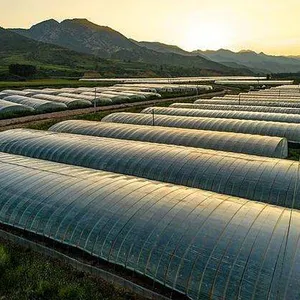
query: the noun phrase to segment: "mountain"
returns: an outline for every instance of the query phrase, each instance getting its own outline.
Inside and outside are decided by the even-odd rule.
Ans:
[[[244,70],[248,69],[256,73],[294,73],[300,72],[300,56],[274,56],[256,52],[249,50],[243,50],[239,52],[234,52],[226,49],[201,51],[203,50],[198,50],[191,52],[186,51],[176,46],[155,42],[134,42],[139,45],[149,49],[164,53],[176,53],[181,55],[190,56],[198,55],[232,68]]]
[[[186,56],[198,56],[197,52],[189,52],[184,50],[179,47],[174,45],[170,45],[162,43],[156,42],[147,42],[143,41],[139,42],[132,40],[134,42],[139,45],[154,51],[165,53],[174,53]],[[267,72],[266,70],[256,69],[251,66],[246,66],[242,64],[236,63],[238,62],[228,61],[225,60],[221,62],[221,64],[234,69],[239,69],[242,71],[251,70],[253,73],[262,72],[264,73]],[[201,54],[202,57],[205,57],[213,61],[218,61],[216,60],[211,59],[208,57],[204,55],[206,54]]]
[[[10,64],[20,63],[33,64],[40,68],[42,71],[60,72],[60,70],[68,70],[74,73],[79,72],[83,72],[88,69],[92,69],[97,64],[105,63],[105,60],[88,55],[80,53],[54,45],[36,41],[20,35],[0,27],[0,69],[7,69]]]
[[[194,54],[198,54],[215,61],[224,64],[228,66],[228,63],[233,63],[244,66],[249,69],[264,73],[278,73],[295,72],[295,73],[300,71],[300,59],[292,57],[279,56],[275,56],[264,54],[263,52],[259,53],[250,50],[246,50],[238,52],[233,52],[229,50],[221,49],[214,51],[210,50],[204,51],[198,50],[193,52]]]
[[[35,40],[49,43],[61,46],[75,51],[107,58],[111,55],[110,54],[122,49],[133,49],[139,47],[118,32],[108,27],[100,26],[92,23],[85,19],[81,19],[65,20],[60,23],[52,19],[42,22],[33,26],[29,30],[23,29],[10,29],[14,32]]]
[[[167,65],[185,68],[192,68],[204,70],[209,70],[216,74],[246,74],[253,73],[248,70],[235,69],[210,60],[197,54],[189,55],[185,53],[180,53],[180,50],[171,52],[163,52],[155,50],[135,42],[129,39],[120,33],[108,27],[97,25],[85,19],[77,19],[65,20],[60,23],[52,19],[40,23],[33,26],[29,29],[9,29],[13,32],[41,42],[45,42],[67,48],[71,50],[104,58],[116,60],[131,61],[149,64],[154,64],[163,66]]]
[[[194,54],[184,50],[179,47],[175,45],[170,45],[158,42],[153,42],[141,41],[139,42],[131,39],[134,43],[142,47],[144,47],[154,51],[165,53],[173,53],[181,55],[189,56],[193,56]]]
[[[13,79],[17,79],[8,73],[9,64],[31,64],[36,66],[38,70],[37,78],[54,77],[81,77],[85,72],[92,71],[96,71],[105,77],[150,77],[191,76],[202,76],[220,74],[216,71],[208,71],[200,69],[176,66],[171,66],[167,65],[163,66],[139,62],[110,59],[105,59],[92,55],[74,51],[55,45],[34,40],[6,29],[0,27],[0,80]],[[55,26],[55,22],[49,22],[48,27]]]

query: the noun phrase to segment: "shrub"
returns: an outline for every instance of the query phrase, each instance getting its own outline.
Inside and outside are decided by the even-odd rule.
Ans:
[[[5,248],[1,245],[0,246],[0,270],[4,269],[3,268],[9,264],[10,260],[10,256]]]
[[[68,285],[70,286],[62,287],[59,291],[59,299],[68,300],[77,300],[81,299],[84,293],[82,289],[79,287],[75,285]]]
[[[37,73],[37,69],[35,66],[31,65],[11,64],[9,67],[9,73],[15,75],[23,77],[30,77],[36,74]]]

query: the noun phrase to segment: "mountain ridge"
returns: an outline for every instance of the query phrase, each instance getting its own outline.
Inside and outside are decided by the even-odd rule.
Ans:
[[[211,70],[205,70],[194,68],[185,68],[178,66],[167,65],[162,67],[158,65],[136,62],[102,58],[92,55],[78,52],[59,46],[34,40],[27,37],[6,29],[0,27],[0,76],[1,80],[7,80],[18,79],[9,74],[9,66],[12,64],[30,64],[36,66],[38,71],[35,78],[60,77],[82,77],[85,72],[95,71],[102,76],[107,77],[165,77],[188,76],[213,76],[222,73]],[[226,66],[222,67],[226,70]]]
[[[235,69],[216,62],[197,54],[195,55],[184,55],[167,51],[163,52],[154,50],[139,44],[129,39],[122,34],[109,27],[97,25],[85,19],[75,18],[77,19],[67,19],[61,22],[58,22],[52,19],[44,21],[34,25],[28,29],[8,29],[14,32],[37,41],[45,42],[60,46],[75,51],[82,53],[89,54],[99,57],[117,60],[132,61],[143,63],[160,65],[161,66],[166,65],[187,68],[194,68],[213,71],[219,74],[252,74],[252,72],[246,69]]]
[[[290,56],[279,56],[266,54],[263,52],[258,53],[249,49],[242,50],[235,52],[228,49],[210,50],[197,50],[190,52],[184,50],[177,46],[164,44],[157,42],[146,42],[142,41],[137,43],[145,47],[166,53],[173,53],[175,49],[183,55],[191,56],[198,55],[230,67],[244,69],[248,69],[256,73],[262,73],[266,74],[271,73],[281,73],[292,72],[296,73],[300,71],[300,57]]]

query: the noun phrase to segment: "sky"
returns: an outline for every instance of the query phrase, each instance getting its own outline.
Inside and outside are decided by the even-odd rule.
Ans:
[[[46,0],[0,0],[1,13],[0,26],[7,28],[28,28],[32,25],[44,20],[52,18],[59,21],[72,18],[86,18],[99,25],[105,25],[119,31],[126,36],[139,41],[157,41],[169,44],[177,45],[186,50],[207,49],[215,50],[221,48],[235,51],[246,50],[252,50],[277,55],[300,55],[300,0],[108,0]]]

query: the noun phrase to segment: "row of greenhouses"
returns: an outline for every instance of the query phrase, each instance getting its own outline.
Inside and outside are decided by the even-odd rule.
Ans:
[[[203,103],[200,101],[197,103],[190,104],[188,103],[174,103],[169,106],[172,108],[177,108],[194,109],[207,110],[236,111],[246,111],[257,112],[272,113],[289,114],[300,115],[300,108],[286,107],[279,107],[251,105],[239,105],[237,104],[233,105],[217,104],[212,101],[211,100],[209,104]]]
[[[83,78],[79,81],[94,82],[110,83],[129,84],[183,84],[206,83],[213,83],[219,80],[252,80],[250,81],[257,80],[265,80],[268,78],[264,76],[257,77],[259,76],[215,76],[209,77],[177,77],[169,78],[171,77],[165,78],[125,78]]]
[[[294,124],[279,122],[260,121],[246,120],[230,119],[208,118],[164,115],[154,114],[146,114],[124,113],[115,113],[103,118],[104,121],[128,124],[145,125],[150,125],[168,127],[195,129],[225,132],[230,132],[269,136],[275,136],[284,137],[290,141],[300,143],[300,124]]]
[[[196,117],[213,118],[235,119],[250,120],[255,120],[268,121],[290,123],[300,123],[300,115],[294,114],[272,113],[259,112],[247,111],[239,111],[231,110],[233,111],[223,110],[216,110],[214,109],[210,110],[206,109],[204,110],[200,108],[195,109],[183,108],[161,107],[150,107],[143,110],[142,113],[151,114],[167,115],[186,116]]]
[[[97,258],[119,266],[150,280],[157,289],[159,284],[169,288],[193,300],[200,299],[281,299],[298,300],[300,295],[300,244],[300,211],[239,198],[202,190],[129,176],[40,160],[13,155],[0,153],[0,224],[20,229],[23,233],[28,232],[33,236],[45,237],[76,250],[85,252]],[[291,233],[287,239],[287,230]]]
[[[300,108],[300,102],[291,101],[284,101],[272,100],[260,101],[262,100],[256,98],[254,99],[241,99],[234,97],[230,99],[229,98],[215,97],[212,99],[200,99],[195,101],[195,104],[208,104],[233,105],[237,105],[241,107],[244,106],[266,106],[271,108],[273,107],[296,108]]]
[[[293,206],[300,208],[300,187],[295,191],[295,185],[298,163],[282,159],[270,158],[230,152],[216,151],[208,149],[145,142],[74,134],[59,133],[22,129],[14,129],[0,133],[0,151],[13,154],[21,155],[63,163],[128,175],[136,176],[159,181],[208,190],[215,192],[288,207],[292,206],[295,192],[298,200]]]
[[[14,129],[0,132],[0,224],[22,230],[22,234],[30,233],[29,238],[47,238],[69,249],[69,256],[80,251],[93,257],[123,268],[133,274],[139,274],[139,279],[149,282],[159,292],[165,287],[191,300],[208,299],[257,299],[270,300],[285,299],[298,300],[300,296],[300,166],[298,161],[288,160],[289,147],[300,142],[299,108],[282,106],[227,104],[227,97],[218,99],[200,100],[193,104],[177,103],[169,107],[150,107],[139,113],[113,113],[96,122],[79,120],[69,120],[55,124],[47,131],[24,129]],[[57,96],[65,97],[69,94],[92,96],[93,91],[88,88],[78,88],[76,93],[68,88],[59,94],[54,94],[52,90],[48,90],[47,99]],[[94,89],[94,93],[106,96],[119,92],[131,100],[126,89]],[[206,104],[201,101],[212,101]]]
[[[117,87],[112,87],[102,88],[73,88],[51,89],[50,88],[42,89],[6,90],[0,92],[0,117],[13,116],[36,113],[43,113],[71,109],[76,109],[120,104],[125,103],[141,102],[161,98],[161,95],[156,90],[153,92]]]
[[[145,125],[138,126],[127,124],[107,122],[95,122],[79,120],[68,120],[54,125],[48,130],[56,132],[68,133],[128,140],[142,141],[147,142],[208,149],[241,153],[280,158],[286,158],[288,154],[288,146],[286,138],[276,137],[268,137],[256,135],[227,132],[221,132],[205,130],[195,130],[180,128]]]
[[[295,80],[262,80],[258,79],[248,80],[241,79],[243,80],[232,80],[228,79],[230,80],[217,80],[216,79],[215,84],[224,85],[249,85],[253,86],[258,85],[266,85],[270,86],[271,85],[275,86],[282,85],[293,85],[294,81]]]

